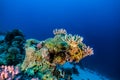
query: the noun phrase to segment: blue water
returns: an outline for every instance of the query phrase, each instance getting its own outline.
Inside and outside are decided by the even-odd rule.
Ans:
[[[94,55],[86,58],[81,61],[83,65],[93,70],[95,70],[102,74],[111,78],[114,80],[120,80],[119,73],[120,75],[120,53],[119,49],[120,37],[120,1],[118,0],[0,0],[0,31],[3,32],[9,31],[13,29],[21,29],[27,38],[35,38],[41,40],[43,40],[49,37],[53,37],[52,30],[56,28],[65,28],[68,32],[69,33],[74,34],[78,34],[84,37],[84,42],[94,48]]]

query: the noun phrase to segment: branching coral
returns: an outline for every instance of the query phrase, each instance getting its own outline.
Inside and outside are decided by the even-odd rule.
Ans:
[[[64,29],[55,29],[54,31],[53,29],[53,34],[56,35],[62,35],[63,33],[63,35],[67,34],[67,31]]]
[[[65,35],[64,38],[61,39],[66,42],[71,46],[74,47],[78,46],[78,44],[82,43],[83,39],[84,38],[77,35],[72,36],[71,34],[67,34],[69,35]]]
[[[86,50],[85,46],[87,45],[83,44],[82,40],[83,42],[83,37],[76,35],[72,36],[72,34],[65,34],[67,33],[66,30],[62,29],[58,30],[60,29],[57,30],[57,28],[54,32],[54,35],[56,31],[56,33],[60,33],[58,36],[58,34],[54,36],[56,37],[49,39],[46,41],[45,40],[45,45],[49,50],[50,55],[52,55],[52,58],[49,59],[53,59],[50,61],[54,61],[52,62],[59,64],[64,64],[66,61],[73,62],[73,61],[78,62],[83,58],[88,55],[94,54],[93,53],[93,52],[92,48],[88,47]],[[65,56],[62,56],[63,55]]]
[[[92,55],[93,53],[93,48],[89,48],[91,47],[85,45],[85,46],[82,47],[84,55],[82,56],[85,57],[89,55]]]
[[[0,65],[0,80],[13,80],[14,77],[19,73],[20,73],[19,67],[10,66],[6,66],[2,65],[1,67]]]

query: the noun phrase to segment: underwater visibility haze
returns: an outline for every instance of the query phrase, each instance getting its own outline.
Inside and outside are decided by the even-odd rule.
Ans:
[[[76,80],[120,80],[120,52],[119,48],[120,40],[120,0],[0,0],[0,80],[14,80],[12,79],[19,80]]]

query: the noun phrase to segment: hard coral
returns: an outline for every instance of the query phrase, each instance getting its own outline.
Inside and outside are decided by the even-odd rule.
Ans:
[[[37,43],[38,45],[39,41],[35,39],[30,39],[26,40],[25,48],[26,47],[34,46],[35,47]]]
[[[62,35],[63,33],[63,35],[67,34],[67,31],[64,29],[57,29],[53,30],[53,32],[54,35],[60,35],[58,34]]]
[[[79,43],[82,43],[83,39],[84,38],[77,35],[72,36],[71,34],[67,34],[69,35],[65,35],[64,38],[61,39],[66,42],[71,46],[74,47],[78,46]]]
[[[13,80],[14,77],[19,73],[20,73],[20,71],[18,67],[10,66],[6,66],[2,65],[1,67],[0,65],[0,80]]]
[[[8,32],[5,37],[5,41],[11,43],[13,39],[17,36],[19,36],[24,37],[24,36],[20,30],[16,29],[15,28],[12,32]]]
[[[78,62],[85,57],[93,54],[93,49],[88,46],[85,45],[82,41],[83,41],[83,37],[76,35],[67,34],[67,31],[64,29],[56,29],[52,32],[55,36],[44,41],[40,41],[35,39],[30,39],[26,40],[26,44],[24,45],[24,36],[22,34],[19,30],[15,30],[6,34],[5,40],[3,40],[0,44],[0,64],[5,64],[10,65],[14,64],[16,65],[19,63],[20,68],[22,71],[19,75],[18,72],[19,74],[18,69],[12,66],[4,66],[0,67],[1,71],[0,75],[1,75],[0,79],[8,79],[13,80],[11,79],[20,80],[27,80],[25,79],[32,80],[61,80],[63,79],[70,80],[72,79],[71,75],[72,77],[73,69],[72,72],[68,69],[59,68],[59,66],[61,66],[65,64],[67,62]],[[25,48],[25,59],[24,56],[24,49]],[[23,63],[21,65],[21,61],[24,59]],[[23,44],[24,46],[24,47],[23,49]],[[9,38],[11,37],[12,39]],[[8,56],[5,56],[6,55]]]
[[[44,80],[45,77],[43,78],[42,77],[48,74],[49,71],[49,74],[53,74],[51,72],[53,71],[54,67],[50,67],[52,66],[49,61],[46,60],[48,52],[48,49],[44,47],[40,49],[36,49],[38,48],[33,45],[37,45],[36,46],[38,45],[35,43],[32,44],[28,46],[30,47],[26,47],[26,56],[24,61],[21,67],[23,71],[26,71],[24,72],[31,76],[35,75],[35,73],[37,77],[42,78]],[[48,79],[49,80],[49,76]]]
[[[19,30],[17,29],[14,30],[10,32],[7,32],[5,36],[4,34],[5,37],[4,40],[0,41],[0,65],[16,65],[20,63],[21,63],[24,58],[24,54],[25,56],[24,52],[24,48],[22,47],[24,47],[24,43],[25,41],[23,33]]]
[[[52,39],[51,39],[45,43],[46,47],[51,51],[53,51],[52,53],[54,53],[52,56],[53,62],[60,64],[63,64],[67,61],[73,62],[72,61],[78,62],[83,58],[88,55],[91,55],[93,52],[92,48],[90,48],[90,47],[86,49],[84,48],[85,44],[83,44],[83,37],[76,35],[72,36],[71,34],[64,34],[65,35],[60,34],[58,35],[57,35]],[[61,44],[56,44],[56,43],[60,43],[61,42],[66,44],[60,46],[62,46],[62,48],[56,47]],[[64,52],[64,58],[62,55],[62,57],[59,55],[57,54],[60,52]],[[63,29],[61,30],[62,29],[58,30],[60,29],[54,31],[62,33],[62,30],[63,30],[63,32],[65,31],[67,33],[65,29],[64,31]],[[51,47],[48,45],[52,44]],[[65,47],[63,49],[63,46],[67,46]],[[51,52],[49,53],[51,54]],[[51,44],[48,44],[49,43]]]
[[[89,48],[91,47],[85,45],[85,46],[82,47],[84,55],[82,56],[85,57],[89,55],[92,55],[93,53],[93,48]]]

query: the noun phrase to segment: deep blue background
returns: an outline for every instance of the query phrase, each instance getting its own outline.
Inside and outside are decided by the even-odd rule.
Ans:
[[[49,37],[53,37],[52,30],[55,28],[64,28],[70,33],[74,34],[78,34],[84,37],[84,42],[94,48],[94,55],[90,57],[88,57],[82,60],[82,62],[85,66],[89,68],[97,71],[104,75],[108,76],[112,78],[116,78],[113,80],[115,80],[119,79],[120,67],[120,45],[119,47],[120,39],[120,1],[118,0],[0,0],[0,31],[9,31],[16,28],[21,29],[24,33],[27,39],[28,38],[35,38],[40,40],[45,39]]]

